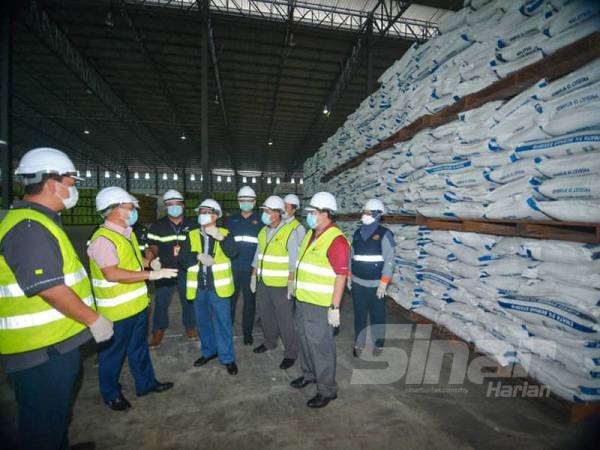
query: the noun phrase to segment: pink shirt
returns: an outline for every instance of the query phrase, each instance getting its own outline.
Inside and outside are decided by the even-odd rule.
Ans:
[[[109,239],[101,236],[91,243],[87,250],[87,253],[90,258],[94,260],[98,267],[103,268],[113,266],[117,266],[119,263],[119,259],[116,247]],[[103,225],[106,228],[119,233],[129,239],[133,228],[129,227],[124,228],[110,221],[105,221]]]

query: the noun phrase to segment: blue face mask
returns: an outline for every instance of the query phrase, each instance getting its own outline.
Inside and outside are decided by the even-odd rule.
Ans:
[[[200,214],[198,217],[198,223],[202,226],[209,224],[213,221],[212,220],[211,214]]]
[[[129,215],[127,222],[129,226],[132,226],[137,222],[138,218],[138,213],[137,209],[132,209]]]
[[[271,225],[272,221],[270,216],[265,212],[263,212],[261,216],[261,220],[264,224],[268,226]]]
[[[182,215],[183,213],[183,207],[180,205],[170,205],[168,206],[167,207],[167,214],[171,217],[178,217]]]
[[[254,208],[254,203],[252,202],[239,202],[240,210],[244,212],[248,212],[253,210],[252,209]]]
[[[317,217],[313,214],[309,213],[307,216],[307,222],[308,226],[312,229],[315,229],[317,225]]]

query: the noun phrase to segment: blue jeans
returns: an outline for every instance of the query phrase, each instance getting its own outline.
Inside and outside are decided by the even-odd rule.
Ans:
[[[367,319],[370,314],[370,324],[374,326],[371,329],[371,336],[376,346],[382,348],[384,345],[386,314],[386,309],[385,300],[377,298],[376,293],[377,287],[367,287],[361,286],[352,282],[352,294],[355,320],[354,319],[355,331],[355,347],[360,348],[365,348],[366,332],[362,333],[367,326]]]
[[[56,350],[48,349],[49,360],[42,364],[28,369],[9,374],[13,384],[18,405],[19,429],[19,439],[22,449],[68,449],[68,422],[70,414],[74,387],[80,371],[80,352],[77,348],[65,354],[60,354]]]
[[[114,322],[114,335],[110,340],[99,344],[99,380],[101,394],[105,402],[111,401],[117,398],[121,392],[121,386],[119,382],[120,373],[126,356],[127,356],[130,370],[134,379],[137,396],[153,390],[157,383],[149,353],[147,340],[148,310],[144,310],[130,317]]]
[[[186,301],[186,271],[179,270],[176,284],[158,287],[156,288],[154,309],[153,326],[153,332],[160,330],[166,330],[169,325],[169,318],[168,311],[175,287],[177,287],[182,310],[182,322],[186,330],[190,330],[196,328],[194,308],[190,301]]]
[[[219,297],[214,290],[198,289],[196,297],[193,303],[196,316],[196,321],[201,343],[201,355],[208,358],[218,353],[219,361],[223,364],[228,364],[235,361],[235,356],[233,344],[233,335],[230,311],[230,299]]]

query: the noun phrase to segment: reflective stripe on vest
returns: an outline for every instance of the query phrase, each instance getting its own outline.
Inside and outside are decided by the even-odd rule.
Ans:
[[[27,297],[18,285],[14,274],[2,255],[0,255],[0,354],[14,354],[35,350],[56,344],[76,335],[85,329],[84,325],[63,315],[38,295]],[[7,233],[23,220],[30,220],[38,223],[46,229],[57,241],[63,262],[64,283],[72,289],[79,298],[94,309],[91,284],[85,270],[64,230],[43,213],[32,209],[13,209],[8,212],[0,224],[0,242],[4,239]],[[23,250],[26,252],[28,243],[23,243]]]
[[[353,255],[352,259],[357,261],[364,262],[383,262],[384,260],[383,256],[381,255]]]
[[[184,241],[188,238],[185,234],[181,235],[174,235],[160,236],[152,233],[148,233],[147,235],[147,239],[152,239],[150,240],[158,241],[163,243],[175,241]]]
[[[215,262],[212,266],[207,269],[212,271],[215,291],[219,297],[228,298],[232,296],[235,290],[234,285],[232,268],[230,259],[223,252],[219,241],[215,240],[213,257]],[[186,298],[193,301],[196,297],[198,285],[198,278],[200,270],[200,265],[196,264],[188,268],[186,276]],[[191,251],[195,253],[203,253],[203,244],[200,229],[196,229],[189,232],[190,246]],[[219,230],[224,237],[230,233],[227,229],[219,227]]]
[[[249,243],[258,244],[258,240],[257,237],[253,236],[239,235],[234,237],[235,242],[245,242]]]
[[[300,248],[299,257],[295,278],[295,296],[300,301],[326,307],[331,305],[335,286],[336,276],[327,256],[327,252],[335,239],[341,236],[345,237],[340,229],[334,226],[328,229],[311,243],[309,242],[315,230],[310,230],[306,235]]]
[[[257,276],[266,286],[273,287],[286,287],[288,283],[290,269],[289,264],[289,256],[287,246],[290,236],[299,225],[299,221],[295,220],[281,226],[275,233],[267,243],[267,236],[269,228],[266,226],[261,229],[258,236]]]
[[[98,309],[103,315],[113,321],[121,320],[134,315],[145,309],[149,303],[149,298],[145,281],[130,283],[112,282],[106,279],[100,268],[94,260],[90,258],[90,265],[92,276],[92,284]],[[118,267],[123,270],[134,271],[143,271],[142,257],[136,235],[132,232],[129,239],[117,232],[102,226],[92,236],[92,242],[101,237],[108,239],[115,246],[119,260]]]

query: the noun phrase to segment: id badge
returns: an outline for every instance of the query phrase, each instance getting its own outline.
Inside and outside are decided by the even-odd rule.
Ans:
[[[179,253],[180,253],[181,247],[179,244],[177,244],[173,246],[173,255],[174,257],[178,257]]]

